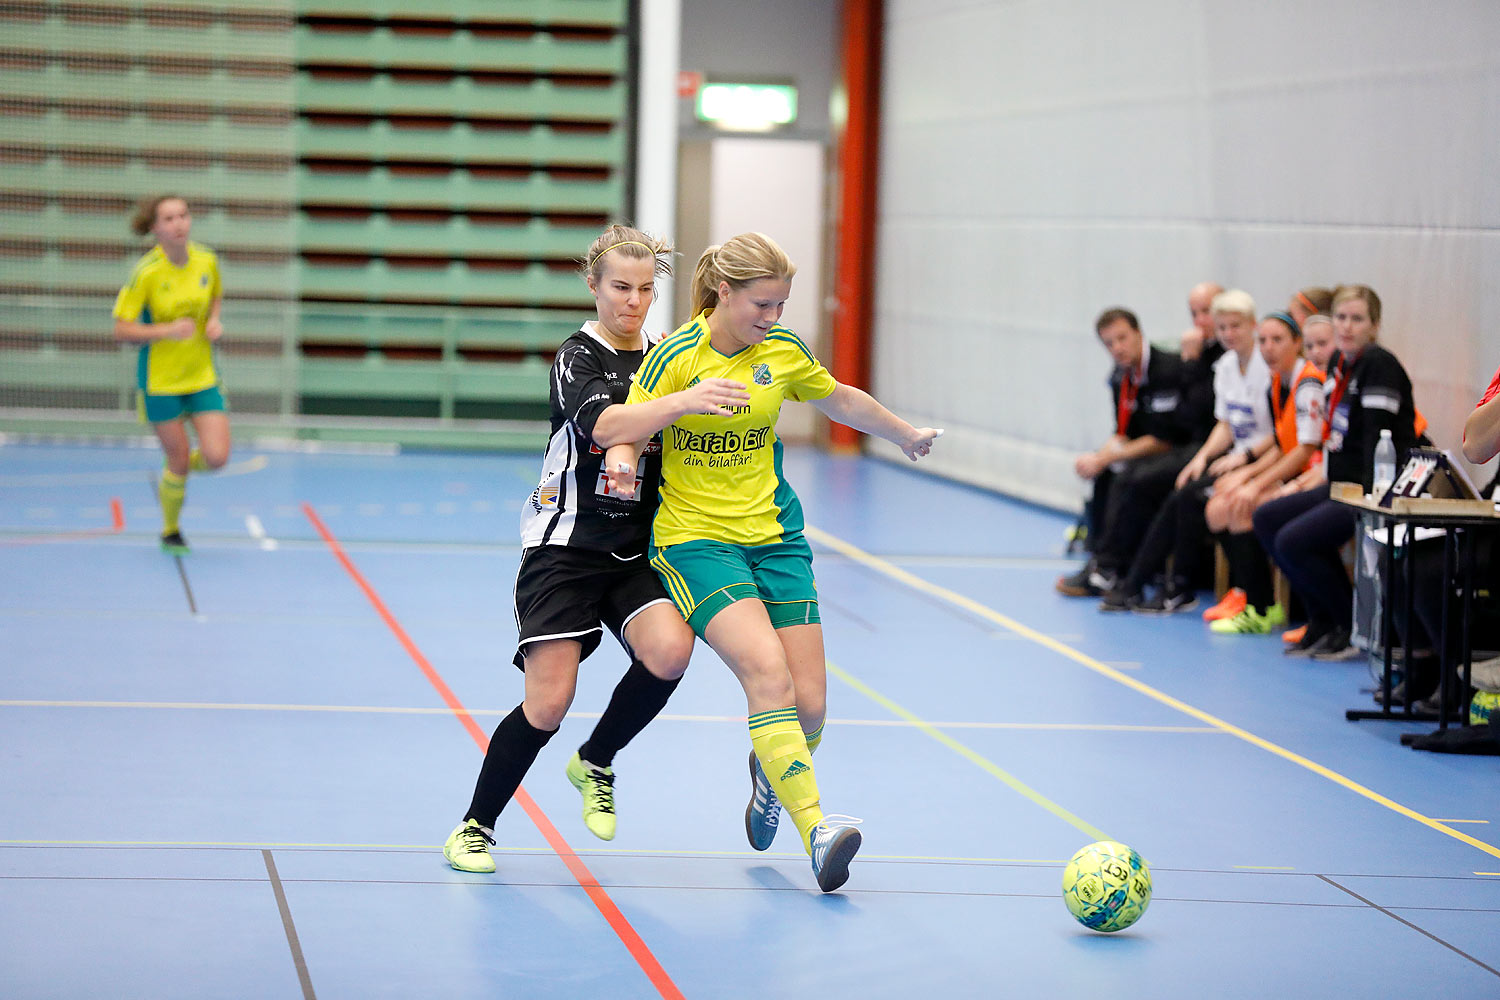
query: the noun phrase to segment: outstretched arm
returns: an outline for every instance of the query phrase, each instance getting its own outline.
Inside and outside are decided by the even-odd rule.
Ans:
[[[1472,411],[1465,424],[1463,436],[1463,453],[1468,460],[1477,464],[1484,464],[1500,452],[1500,393]]]
[[[813,405],[831,419],[865,433],[874,434],[899,446],[912,462],[929,453],[933,442],[943,431],[928,427],[916,428],[894,414],[863,390],[839,382],[833,393],[821,399],[812,401]]]
[[[687,389],[639,403],[610,405],[601,413],[594,425],[592,438],[599,447],[609,449],[618,444],[647,439],[681,417],[694,414],[732,416],[736,407],[747,405],[750,397],[743,384],[732,380],[715,378],[704,380]]]

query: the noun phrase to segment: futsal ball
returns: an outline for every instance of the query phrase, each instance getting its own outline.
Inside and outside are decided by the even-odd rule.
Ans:
[[[1496,711],[1500,706],[1500,693],[1479,690],[1474,693],[1469,709],[1469,726],[1480,726],[1490,723],[1496,716]]]
[[[1133,849],[1119,842],[1101,841],[1082,847],[1068,862],[1063,874],[1062,893],[1069,912],[1086,927],[1103,932],[1114,932],[1129,927],[1140,919],[1150,902],[1152,890],[1151,876],[1146,861]]]

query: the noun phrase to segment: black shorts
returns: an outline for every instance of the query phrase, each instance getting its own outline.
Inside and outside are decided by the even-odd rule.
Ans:
[[[524,670],[524,650],[529,643],[554,639],[573,639],[581,643],[580,661],[588,657],[599,645],[603,626],[608,627],[628,653],[623,631],[630,621],[648,606],[672,602],[644,553],[627,560],[606,552],[555,545],[539,545],[523,551],[515,586],[515,613],[519,638],[514,664]]]

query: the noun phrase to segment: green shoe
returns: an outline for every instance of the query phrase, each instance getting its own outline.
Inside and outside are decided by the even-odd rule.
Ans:
[[[496,842],[477,820],[469,819],[455,828],[444,844],[444,854],[451,867],[460,871],[480,873],[492,873],[497,869],[487,847]]]
[[[162,534],[160,542],[161,548],[164,553],[175,555],[184,555],[190,552],[188,545],[180,532],[174,531]]]
[[[1258,613],[1251,607],[1247,607],[1234,617],[1216,620],[1210,623],[1211,631],[1222,634],[1269,634],[1273,627],[1271,613]]]
[[[616,818],[614,806],[613,785],[615,776],[611,768],[600,768],[595,765],[584,762],[576,751],[567,765],[566,772],[569,781],[582,793],[583,803],[582,814],[586,827],[598,838],[606,841],[614,839],[616,829]]]
[[[1270,606],[1267,611],[1266,617],[1272,628],[1278,628],[1285,625],[1287,621],[1287,615],[1284,606],[1279,603]]]

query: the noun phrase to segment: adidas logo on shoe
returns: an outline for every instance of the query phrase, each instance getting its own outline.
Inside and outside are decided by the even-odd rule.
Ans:
[[[780,778],[781,782],[788,779],[807,772],[810,770],[809,766],[799,760],[794,760]]]

